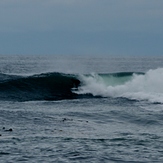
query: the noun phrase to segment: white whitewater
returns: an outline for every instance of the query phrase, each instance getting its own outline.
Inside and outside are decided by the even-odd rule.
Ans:
[[[120,97],[124,97],[129,99],[142,100],[146,100],[153,103],[163,103],[163,68],[157,68],[159,69],[151,70],[148,71],[144,74],[134,74],[129,77],[129,76],[116,77],[110,75],[106,76],[102,76],[97,74],[94,74],[87,76],[84,75],[80,76],[80,80],[84,83],[83,84],[76,93],[81,94],[91,94],[95,96],[110,97],[115,97],[113,98]]]

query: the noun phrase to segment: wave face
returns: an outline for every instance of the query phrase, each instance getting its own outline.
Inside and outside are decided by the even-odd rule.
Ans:
[[[20,101],[41,100],[54,100],[71,99],[76,98],[77,95],[70,90],[73,88],[77,88],[80,83],[80,81],[74,76],[76,75],[71,75],[59,73],[47,73],[45,74],[36,75],[30,76],[26,76],[28,77],[10,75],[4,74],[0,74],[0,100],[13,100]]]
[[[109,97],[118,98],[116,97],[126,98],[134,100],[146,100],[153,103],[163,103],[163,68],[158,68],[160,69],[150,70],[145,73],[133,73],[135,72],[128,73],[124,73],[105,74],[101,74],[81,75],[80,77],[81,83],[82,81],[82,86],[80,86],[79,90],[74,93],[83,94],[91,94],[94,96]]]

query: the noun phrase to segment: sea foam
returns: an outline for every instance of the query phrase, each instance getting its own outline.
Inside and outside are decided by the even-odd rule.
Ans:
[[[116,76],[114,73],[113,75],[109,74],[108,75],[92,74],[87,76],[85,75],[80,76],[80,80],[81,80],[83,84],[76,93],[81,94],[92,94],[93,96],[112,97],[116,98],[117,97],[122,97],[137,100],[146,100],[153,103],[163,103],[163,68],[159,68],[154,70],[150,70],[143,74],[140,74],[134,73],[129,76],[130,75]]]

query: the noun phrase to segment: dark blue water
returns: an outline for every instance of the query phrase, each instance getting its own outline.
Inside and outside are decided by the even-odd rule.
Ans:
[[[73,57],[61,57],[57,56],[45,57],[35,57],[15,56],[13,57],[1,56],[0,73],[1,73],[0,84],[0,135],[0,162],[78,162],[136,162],[163,162],[163,94],[162,87],[163,72],[162,68],[163,58],[149,57],[139,58],[125,57],[127,58],[117,57]],[[75,86],[71,78],[81,81],[79,85]],[[56,73],[62,76],[61,78],[55,77]]]

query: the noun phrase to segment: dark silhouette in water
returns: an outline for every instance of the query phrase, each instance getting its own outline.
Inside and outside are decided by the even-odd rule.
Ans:
[[[7,130],[4,126],[3,129],[4,131],[8,131],[12,132],[14,130],[12,128],[8,129]]]
[[[78,88],[80,84],[80,81],[77,79],[73,78],[70,80],[72,80],[74,88]]]

